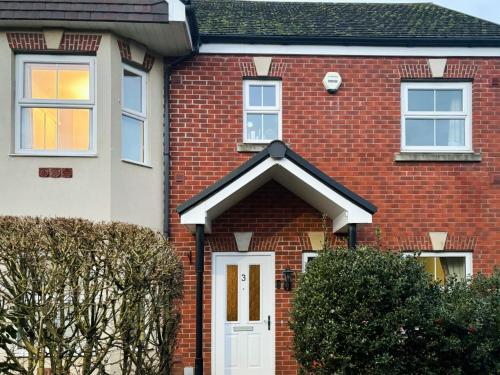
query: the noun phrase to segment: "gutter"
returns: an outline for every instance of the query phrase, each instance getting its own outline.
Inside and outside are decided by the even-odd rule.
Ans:
[[[329,37],[273,36],[251,35],[209,35],[205,34],[200,37],[201,41],[205,43],[230,43],[253,44],[271,44],[294,45],[336,45],[359,46],[382,46],[423,47],[500,47],[500,39],[488,38],[433,38],[425,37],[387,38],[378,37],[372,38],[346,37]]]
[[[166,238],[170,238],[170,225],[169,220],[170,208],[170,204],[169,200],[170,196],[170,113],[169,109],[170,99],[170,82],[172,71],[179,65],[199,53],[200,39],[193,5],[191,5],[190,0],[180,0],[185,4],[187,17],[193,45],[193,50],[186,54],[171,61],[166,57],[163,58],[164,68],[164,98],[163,145],[163,175],[164,179],[163,186],[163,233]]]

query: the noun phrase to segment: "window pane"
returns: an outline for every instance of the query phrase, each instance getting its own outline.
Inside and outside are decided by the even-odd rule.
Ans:
[[[279,129],[278,122],[278,115],[276,114],[264,114],[263,117],[263,129],[264,134],[263,135],[263,139],[268,140],[273,140],[278,139],[278,127]]]
[[[465,120],[442,119],[444,120],[436,120],[436,146],[465,146]]]
[[[226,270],[226,321],[238,321],[238,265],[227,265]]]
[[[85,151],[90,149],[90,109],[59,109],[59,126],[58,149],[62,150],[79,151]]]
[[[144,148],[143,150],[144,142],[144,138],[143,122],[133,118],[126,116],[122,116],[122,158],[125,159],[139,162],[143,162]]]
[[[123,85],[123,101],[124,99],[123,107],[130,109],[134,111],[142,113],[142,77],[129,71],[124,70]]]
[[[275,107],[276,105],[276,90],[275,86],[263,86],[263,106],[270,106]]]
[[[252,106],[262,106],[262,86],[258,85],[250,85],[249,88],[249,105]]]
[[[455,111],[459,112],[463,111],[463,105],[462,90],[436,90],[436,111]]]
[[[408,92],[408,111],[434,111],[434,90],[419,90],[410,89]]]
[[[420,119],[406,119],[406,126],[405,130],[406,146],[434,146],[434,120]]]
[[[25,97],[36,99],[57,99],[57,65],[33,64],[26,64],[26,79],[25,77],[26,86]]]
[[[422,263],[424,267],[426,272],[430,274],[432,276],[432,280],[436,280],[435,269],[435,257],[418,257],[417,260],[421,263]]]
[[[33,99],[89,100],[90,96],[90,73],[88,65],[68,64],[32,64],[26,64],[26,86],[25,97]]]
[[[57,145],[57,109],[51,108],[23,108],[22,112],[21,141],[21,146],[23,149],[34,150],[55,150]]]
[[[260,320],[260,287],[261,289],[260,280],[260,265],[250,265],[249,268],[249,321],[256,321]]]
[[[71,65],[67,64],[65,65],[60,65],[60,69],[58,73],[58,99],[73,100],[90,100],[90,74],[88,65]]]
[[[23,108],[22,112],[21,131],[21,149],[32,150],[51,151],[55,150],[72,151],[87,151],[90,147],[90,122],[91,112],[89,109],[55,108]]]
[[[440,257],[438,264],[439,272],[445,277],[442,279],[446,280],[451,277],[455,277],[459,280],[464,280],[466,276],[465,267],[465,257]]]
[[[262,138],[262,114],[247,114],[246,131],[246,136],[248,140],[261,140]]]

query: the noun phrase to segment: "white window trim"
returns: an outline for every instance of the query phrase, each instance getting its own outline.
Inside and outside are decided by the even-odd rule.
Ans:
[[[406,152],[456,152],[469,153],[473,152],[472,145],[472,82],[403,82],[401,85],[401,151]],[[465,145],[460,147],[440,146],[406,146],[405,129],[405,118],[426,118],[433,119],[440,118],[446,118],[461,119],[465,120]],[[434,112],[408,111],[408,89],[427,89],[431,90],[440,89],[460,89],[463,93],[463,107],[464,111],[460,112]]]
[[[135,164],[140,166],[151,167],[150,160],[149,134],[148,113],[148,75],[145,71],[138,69],[126,64],[122,64],[122,82],[121,80],[122,88],[121,93],[122,115],[138,120],[143,122],[143,153],[144,153],[142,162],[135,160],[123,158],[123,145],[120,151],[121,160],[128,163]],[[141,76],[142,88],[141,86],[142,94],[142,101],[141,99],[142,107],[141,112],[126,108],[124,105],[123,78],[123,71],[126,70],[138,75]],[[120,117],[120,134],[122,130],[122,121]],[[120,141],[121,143],[122,138],[120,135]]]
[[[307,251],[302,253],[302,272],[305,272],[306,270],[307,263],[309,258],[314,258],[318,256],[320,254],[316,251]]]
[[[473,263],[472,258],[473,252],[455,252],[439,251],[429,252],[425,252],[408,252],[402,253],[406,256],[429,257],[438,257],[442,258],[449,257],[460,257],[465,258],[465,268],[466,278],[472,277],[473,273]]]
[[[244,80],[243,97],[243,110],[244,114],[243,119],[243,143],[254,144],[266,144],[271,142],[275,139],[264,139],[258,140],[248,139],[247,134],[247,114],[257,113],[264,114],[278,114],[278,139],[282,140],[282,82],[279,80],[257,80],[247,79]],[[249,89],[250,85],[275,85],[277,106],[271,107],[257,107],[249,105]]]
[[[66,157],[75,156],[96,156],[97,152],[97,133],[96,88],[95,57],[91,56],[79,56],[67,55],[63,56],[55,55],[17,55],[15,68],[16,86],[15,121],[15,155],[40,156],[62,156]],[[23,107],[32,107],[42,105],[47,108],[83,108],[91,110],[90,123],[90,146],[88,151],[57,151],[27,150],[21,148],[21,112]],[[64,104],[55,100],[33,99],[24,99],[25,73],[24,66],[28,63],[51,64],[89,64],[89,100],[64,100]]]

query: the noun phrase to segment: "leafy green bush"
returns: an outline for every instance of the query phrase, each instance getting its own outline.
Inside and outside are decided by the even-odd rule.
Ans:
[[[306,273],[301,277],[295,292],[290,325],[294,333],[294,349],[296,358],[305,373],[324,374],[496,374],[500,374],[500,275],[498,271],[490,278],[480,275],[469,281],[451,280],[444,288],[432,281],[421,264],[412,257],[365,248],[353,251],[342,249],[323,252],[308,265]]]
[[[429,337],[434,335],[433,319],[435,315],[435,307],[439,299],[439,287],[431,283],[422,266],[412,259],[392,253],[361,248],[355,251],[341,249],[324,252],[309,264],[296,289],[290,326],[294,332],[294,348],[296,358],[306,371],[321,374],[410,374],[427,373],[435,365],[436,359],[431,353]]]
[[[76,371],[81,374],[106,374],[110,366],[118,367],[122,374],[170,374],[176,333],[179,320],[178,301],[182,294],[183,272],[180,260],[173,248],[162,235],[149,229],[122,223],[98,223],[77,219],[56,219],[0,217],[0,305],[2,312],[0,323],[0,368],[4,374],[24,374],[43,373],[43,369],[49,367],[52,374],[61,375]]]
[[[469,282],[452,280],[443,290],[439,324],[441,328],[441,343],[438,354],[443,373],[452,374],[500,374],[500,270],[496,270],[490,278],[480,274],[476,276]]]

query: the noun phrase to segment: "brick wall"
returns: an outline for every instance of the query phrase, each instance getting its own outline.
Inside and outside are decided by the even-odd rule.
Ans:
[[[497,177],[500,173],[500,134],[498,130],[500,115],[500,88],[494,84],[500,76],[500,59],[449,59],[445,76],[452,78],[473,78],[473,148],[483,154],[481,163],[447,162],[394,162],[394,156],[400,149],[400,79],[429,77],[426,59],[411,58],[325,57],[274,57],[270,75],[282,77],[283,107],[283,139],[291,148],[327,174],[376,205],[379,210],[374,216],[374,224],[360,228],[359,237],[360,242],[373,242],[375,227],[381,228],[381,246],[394,250],[429,250],[428,231],[448,231],[447,249],[472,250],[474,271],[491,272],[494,266],[500,264],[500,185]],[[236,152],[236,145],[242,141],[242,76],[253,74],[251,56],[235,56],[201,55],[183,65],[173,73],[171,99],[171,236],[186,266],[186,278],[182,325],[177,356],[178,368],[194,365],[194,307],[195,285],[194,262],[194,238],[179,222],[175,207],[246,161],[252,155]],[[270,183],[214,221],[214,233],[207,238],[205,293],[205,368],[210,369],[210,326],[211,250],[230,250],[231,231],[254,231],[256,237],[254,250],[275,250],[277,279],[285,265],[299,271],[301,262],[301,252],[306,249],[305,232],[321,230],[321,214],[275,183]],[[290,335],[286,323],[290,304],[289,293],[277,290],[276,299],[277,328],[276,339],[276,374],[296,374],[296,368],[290,349]],[[344,82],[336,95],[326,94],[321,82],[327,71],[339,71]]]
[[[95,53],[99,47],[101,39],[101,35],[96,34],[74,33],[63,33],[59,46],[57,50],[60,51],[70,52]],[[39,52],[42,51],[49,51],[46,42],[45,37],[43,32],[7,32],[8,41],[10,48],[16,51],[26,52],[33,51]]]

